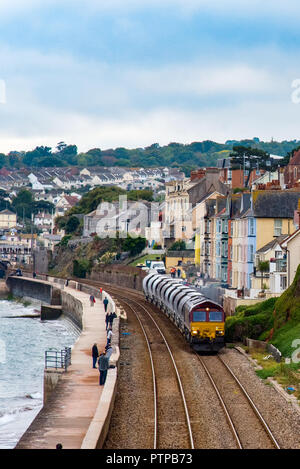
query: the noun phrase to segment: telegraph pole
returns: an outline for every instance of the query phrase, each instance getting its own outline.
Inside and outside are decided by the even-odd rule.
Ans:
[[[34,216],[33,211],[31,214],[31,248],[32,264],[33,272],[35,272],[35,259],[33,246],[34,242],[33,226]]]

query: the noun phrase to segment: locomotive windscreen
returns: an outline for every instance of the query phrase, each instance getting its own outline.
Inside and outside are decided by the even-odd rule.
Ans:
[[[206,322],[206,311],[194,311],[193,314],[193,322]]]
[[[209,314],[209,321],[212,322],[222,322],[223,320],[223,313],[220,311],[211,311]]]

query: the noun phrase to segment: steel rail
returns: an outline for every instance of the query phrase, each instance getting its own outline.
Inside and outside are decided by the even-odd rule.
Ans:
[[[135,300],[131,299],[131,300],[145,311],[155,325],[161,336],[165,344],[168,351],[174,367],[177,379],[177,381],[183,402],[186,419],[188,430],[191,449],[194,449],[194,444],[192,431],[190,419],[188,409],[184,392],[180,376],[174,357],[166,339],[163,333],[157,323],[147,309],[143,305],[139,303]],[[124,301],[122,296],[119,294],[111,293],[117,297],[118,297]]]
[[[222,407],[226,416],[228,423],[236,441],[239,449],[243,449],[243,447],[233,422],[231,418],[228,410],[224,401],[212,376],[204,362],[200,357],[195,351],[195,354],[203,367],[215,391]]]
[[[138,314],[135,310],[126,300],[122,299],[123,303],[125,303],[132,311],[135,315],[139,323],[144,335],[146,342],[149,354],[152,372],[153,387],[154,401],[154,436],[153,449],[157,449],[157,433],[158,435],[157,429],[158,425],[157,412],[157,391],[156,378],[153,359],[152,353],[149,340],[147,334]]]
[[[262,415],[242,384],[231,369],[223,360],[220,356],[217,356],[218,360],[224,365],[244,394],[259,420],[268,436],[275,447],[276,449],[280,449],[280,447],[270,428],[266,422]]]

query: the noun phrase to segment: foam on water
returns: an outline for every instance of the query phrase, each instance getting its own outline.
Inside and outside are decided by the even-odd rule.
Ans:
[[[13,448],[36,416],[42,406],[44,359],[45,350],[52,348],[62,349],[67,346],[72,346],[79,336],[79,332],[70,321],[63,319],[55,321],[42,321],[38,318],[15,318],[11,316],[20,316],[34,313],[34,306],[25,307],[21,304],[1,300],[0,305],[0,417],[0,448]]]

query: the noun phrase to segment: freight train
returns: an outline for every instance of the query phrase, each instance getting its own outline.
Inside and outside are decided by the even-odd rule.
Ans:
[[[208,299],[193,287],[183,285],[180,280],[173,279],[165,275],[153,274],[148,274],[143,281],[143,290],[147,301],[153,303],[169,317],[179,329],[195,351],[213,351],[217,352],[225,345],[224,332],[225,315],[222,306]]]

